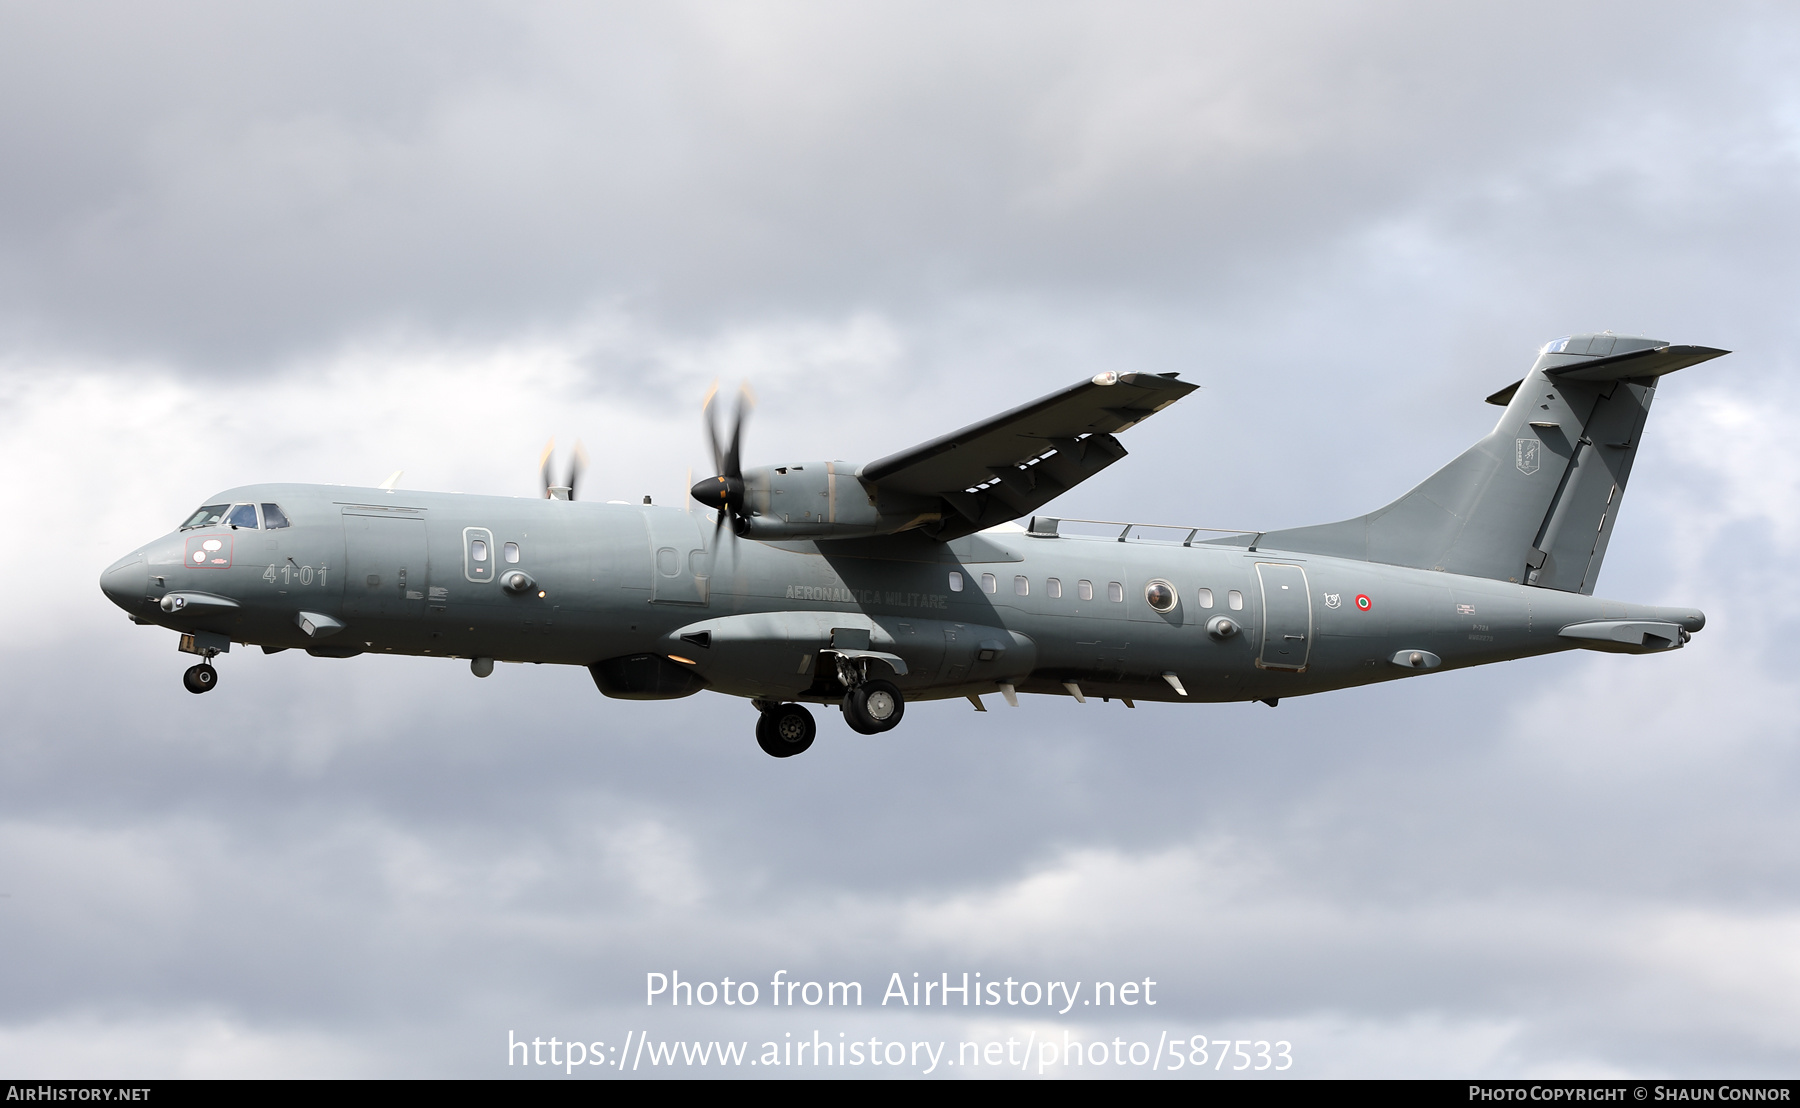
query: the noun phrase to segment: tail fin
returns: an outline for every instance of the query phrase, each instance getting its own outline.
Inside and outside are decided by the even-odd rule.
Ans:
[[[1606,333],[1577,335],[1545,344],[1528,376],[1487,399],[1506,408],[1494,431],[1400,499],[1368,515],[1335,523],[1265,533],[1256,539],[1255,547],[1364,560],[1523,583],[1572,592],[1592,594],[1659,377],[1729,352]]]

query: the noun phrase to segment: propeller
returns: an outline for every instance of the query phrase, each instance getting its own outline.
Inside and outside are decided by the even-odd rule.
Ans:
[[[719,532],[729,519],[734,537],[743,535],[748,530],[748,517],[745,504],[745,489],[741,464],[742,433],[749,410],[754,406],[754,398],[747,385],[742,387],[732,416],[729,436],[722,445],[713,406],[719,390],[716,381],[703,401],[703,417],[717,475],[694,484],[689,491],[694,500],[717,511],[713,545],[716,551]]]
[[[547,444],[540,458],[541,487],[545,498],[575,501],[578,484],[587,465],[588,459],[583,445],[578,441],[570,457],[566,481],[560,484],[555,483],[553,479],[552,460],[555,444],[553,437]]]

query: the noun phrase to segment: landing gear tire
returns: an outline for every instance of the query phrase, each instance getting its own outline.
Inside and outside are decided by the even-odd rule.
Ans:
[[[775,706],[761,713],[756,728],[757,742],[764,752],[774,757],[785,758],[802,753],[811,746],[816,735],[816,724],[810,710],[794,702]]]
[[[208,692],[216,686],[218,677],[216,669],[208,663],[200,663],[186,670],[182,679],[185,688],[192,693],[198,694]]]
[[[879,734],[879,730],[863,722],[860,717],[851,710],[848,705],[849,698],[847,695],[843,707],[843,715],[845,723],[853,730],[860,734],[867,735]]]
[[[845,696],[843,707],[846,722],[855,730],[864,734],[878,734],[892,729],[901,721],[904,710],[904,700],[898,688],[888,681],[878,679],[865,682],[852,688]]]

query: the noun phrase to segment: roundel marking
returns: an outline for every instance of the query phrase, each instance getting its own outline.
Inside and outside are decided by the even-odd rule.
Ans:
[[[1365,594],[1359,594],[1355,599],[1356,608],[1361,611],[1368,611],[1372,608],[1372,603],[1369,597]]]

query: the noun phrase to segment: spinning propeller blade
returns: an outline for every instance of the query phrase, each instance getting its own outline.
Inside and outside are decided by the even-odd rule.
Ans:
[[[588,465],[588,457],[583,444],[578,440],[571,456],[567,483],[569,500],[573,501],[577,499],[577,486]]]
[[[729,437],[722,445],[713,406],[718,390],[716,381],[703,401],[703,420],[717,475],[691,485],[690,494],[698,502],[717,510],[713,547],[716,549],[718,532],[730,519],[734,538],[747,530],[748,522],[744,499],[744,484],[741,465],[741,449],[744,428],[749,409],[754,406],[754,399],[747,385],[742,388],[732,417]]]
[[[552,461],[555,444],[553,437],[546,445],[541,455],[539,464],[542,495],[546,498],[574,500],[579,481],[588,464],[588,458],[582,443],[578,441],[571,455],[566,480],[560,485],[554,482]]]

